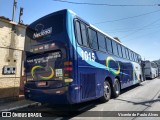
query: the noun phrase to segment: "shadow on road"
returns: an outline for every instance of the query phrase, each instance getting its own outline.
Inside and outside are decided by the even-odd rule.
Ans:
[[[152,104],[156,102],[159,102],[160,100],[158,97],[157,99],[153,100],[149,100],[141,102],[136,102],[122,99],[115,99],[118,100],[123,101],[134,104],[135,105],[143,105],[149,107],[151,107],[151,103]]]

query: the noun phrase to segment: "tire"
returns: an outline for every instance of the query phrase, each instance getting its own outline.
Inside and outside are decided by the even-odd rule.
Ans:
[[[103,95],[100,99],[101,102],[106,102],[110,100],[111,96],[111,86],[109,82],[108,81],[104,81],[104,85],[103,89],[104,87]]]
[[[115,81],[112,92],[112,97],[115,98],[119,96],[120,94],[120,89],[121,89],[119,80],[116,78],[115,77]]]

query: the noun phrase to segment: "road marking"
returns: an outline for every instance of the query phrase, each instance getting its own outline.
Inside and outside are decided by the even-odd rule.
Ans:
[[[24,105],[11,108],[7,109],[0,110],[1,111],[11,111],[19,109],[28,107],[29,106],[33,106],[38,104],[38,102],[34,102],[34,103]]]

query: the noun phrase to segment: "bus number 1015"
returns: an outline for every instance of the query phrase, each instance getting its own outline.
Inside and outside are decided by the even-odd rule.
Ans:
[[[81,54],[82,60],[89,61],[87,60],[92,61],[94,62],[95,60],[95,54],[90,52],[84,51],[82,49]]]

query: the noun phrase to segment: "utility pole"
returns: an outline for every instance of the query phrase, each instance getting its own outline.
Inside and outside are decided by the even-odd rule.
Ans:
[[[13,21],[15,21],[15,17],[16,11],[17,2],[18,1],[14,0],[13,7],[12,20]]]

